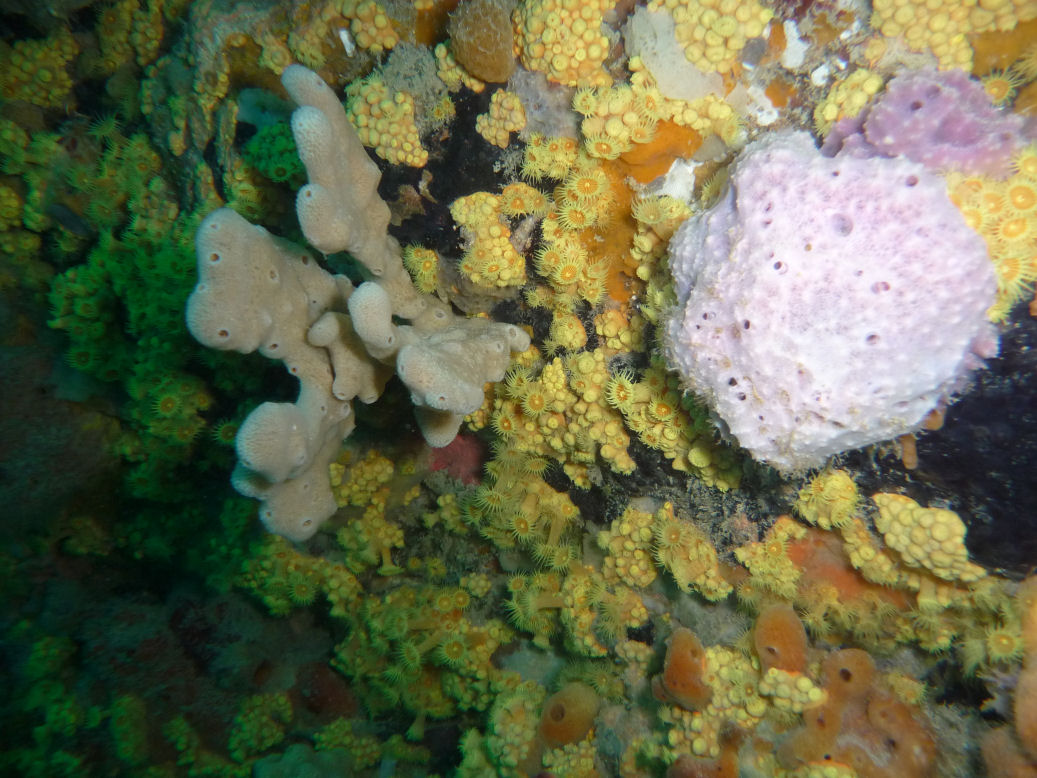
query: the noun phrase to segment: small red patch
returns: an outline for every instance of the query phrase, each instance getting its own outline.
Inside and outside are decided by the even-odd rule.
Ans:
[[[485,447],[480,439],[473,435],[465,433],[459,433],[452,442],[445,447],[432,449],[430,463],[430,467],[432,471],[445,470],[452,477],[468,485],[475,485],[481,482],[482,470],[485,458]]]

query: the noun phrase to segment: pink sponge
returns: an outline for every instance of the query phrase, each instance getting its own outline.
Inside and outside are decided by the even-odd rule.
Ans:
[[[840,150],[855,156],[903,156],[936,171],[954,170],[971,175],[983,175],[1001,178],[1009,176],[1011,158],[1025,142],[1022,117],[996,109],[982,86],[960,70],[940,71],[930,69],[905,72],[892,79],[882,94],[858,117],[837,123],[825,144],[825,151],[832,154]]]
[[[947,196],[944,182],[919,164],[900,159],[821,156],[806,133],[783,132],[751,144],[734,166],[729,190],[715,208],[686,220],[670,245],[670,262],[679,304],[666,324],[666,356],[688,387],[702,396],[743,446],[757,458],[788,472],[821,465],[832,454],[888,439],[917,428],[928,412],[959,389],[980,358],[996,354],[996,335],[984,314],[995,298],[995,276],[982,239],[970,229]]]

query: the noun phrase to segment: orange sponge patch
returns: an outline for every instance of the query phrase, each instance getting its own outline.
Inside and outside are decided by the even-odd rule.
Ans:
[[[419,7],[416,3],[414,36],[417,44],[431,47],[445,39],[448,14],[458,5],[458,0],[435,0]]]
[[[582,740],[590,730],[600,705],[600,699],[595,691],[584,683],[573,682],[568,684],[545,701],[541,717],[540,732],[543,739],[549,747],[554,748]]]
[[[695,710],[705,708],[711,700],[712,690],[704,680],[705,662],[705,651],[700,641],[694,633],[684,627],[675,629],[668,642],[663,674],[655,679],[653,687],[658,697],[669,700],[688,710]]]
[[[803,624],[792,607],[786,604],[775,604],[769,606],[762,611],[757,619],[754,631],[754,644],[764,672],[773,668],[800,673],[805,670],[806,664],[807,637]]]
[[[935,757],[935,747],[932,737],[912,708],[875,686],[875,666],[869,655],[861,649],[849,649],[831,653],[822,664],[828,700],[823,706],[803,712],[804,727],[788,741],[778,755],[785,766],[792,767],[823,761],[827,764],[848,766],[861,778],[922,778],[931,774]]]
[[[632,148],[620,154],[619,160],[625,172],[640,183],[647,183],[667,172],[676,158],[690,158],[702,144],[702,137],[693,129],[681,126],[671,121],[664,120],[658,122],[655,128],[654,138],[650,142],[634,144]]]
[[[801,582],[806,585],[822,583],[834,586],[840,592],[840,600],[850,609],[866,601],[872,601],[876,598],[901,610],[906,610],[910,603],[903,592],[869,582],[851,565],[843,550],[838,535],[813,528],[809,528],[803,538],[789,542],[786,554],[803,572]]]
[[[599,167],[607,182],[606,192],[597,198],[598,211],[593,225],[578,232],[579,239],[592,261],[607,263],[608,271],[605,283],[607,296],[618,302],[628,302],[632,296],[631,281],[636,271],[636,264],[631,261],[631,249],[636,232],[636,224],[631,215],[632,192],[624,181],[625,174],[622,166],[616,162],[601,161]],[[559,201],[567,200],[566,183],[556,188],[555,195]]]
[[[970,36],[974,51],[973,74],[977,76],[983,76],[995,70],[1004,70],[1015,62],[1030,43],[1037,39],[1037,18],[1026,22],[1020,22],[1010,31],[993,31]]]

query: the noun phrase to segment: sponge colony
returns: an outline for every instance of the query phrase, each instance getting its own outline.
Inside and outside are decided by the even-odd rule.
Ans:
[[[670,244],[670,263],[679,304],[666,324],[666,349],[669,365],[680,372],[687,386],[702,396],[744,447],[758,459],[790,472],[819,465],[830,455],[895,437],[918,427],[929,411],[959,388],[980,359],[996,353],[996,336],[985,315],[997,296],[995,276],[982,239],[969,228],[948,197],[944,181],[907,160],[821,156],[806,133],[776,133],[749,146],[734,166],[731,187],[715,207],[685,221]]]
[[[507,81],[515,67],[513,30],[510,17],[510,9],[513,3],[508,0],[470,0],[462,4],[451,14],[448,29],[451,40],[451,51],[455,59],[471,74],[483,81],[494,83]]]

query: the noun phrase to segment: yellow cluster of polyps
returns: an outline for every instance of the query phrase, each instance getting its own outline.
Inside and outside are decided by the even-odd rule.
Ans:
[[[448,43],[438,43],[434,50],[437,63],[437,75],[447,86],[449,92],[455,92],[465,87],[476,93],[482,92],[486,84],[468,73],[455,59],[450,51]]]
[[[563,605],[560,614],[561,620],[566,632],[566,646],[575,653],[586,656],[597,657],[605,656],[608,651],[595,634],[595,623],[597,616],[597,607],[604,592],[605,588],[600,576],[594,568],[586,565],[573,565],[563,581],[561,593]]]
[[[596,161],[581,152],[577,156],[560,187],[556,190],[557,216],[557,225],[565,229],[577,231],[606,221],[611,214],[615,205],[614,182],[606,168]]]
[[[599,634],[610,643],[625,635],[628,630],[643,626],[648,620],[648,613],[643,600],[637,592],[627,586],[616,584],[610,588],[602,586],[597,595],[597,607],[598,615],[596,625]]]
[[[657,110],[659,118],[669,120],[679,125],[693,129],[704,138],[716,134],[726,143],[731,143],[740,136],[741,126],[739,116],[733,107],[720,96],[711,94],[697,100],[689,101],[664,97]],[[655,81],[637,56],[630,60],[629,66],[632,72],[630,83],[635,90],[647,90],[655,88]]]
[[[13,189],[5,185],[0,185],[0,232],[5,231],[21,224],[22,212],[24,203],[20,195]]]
[[[612,80],[602,67],[611,47],[610,40],[601,32],[605,13],[613,9],[615,3],[611,0],[584,0],[578,3],[571,0],[525,0],[514,13],[516,45],[523,65],[529,70],[543,72],[549,80],[570,86],[589,86],[608,85]]]
[[[758,684],[758,689],[761,695],[769,697],[772,705],[779,710],[794,713],[798,713],[822,705],[827,699],[827,694],[803,673],[791,671],[771,666],[762,676]]]
[[[576,351],[585,347],[587,343],[587,333],[580,318],[571,312],[557,311],[552,318],[548,336],[544,344],[546,350],[552,354],[559,350],[570,351]]]
[[[477,192],[454,201],[450,208],[454,220],[461,227],[466,243],[466,251],[460,264],[460,271],[475,284],[493,287],[521,286],[526,280],[524,257],[510,243],[511,232],[503,217],[501,197],[487,192]]]
[[[639,595],[631,589],[621,585],[608,586],[596,568],[573,561],[561,579],[561,571],[543,572],[528,576],[521,575],[512,577],[507,584],[512,597],[507,606],[513,623],[520,629],[532,633],[534,644],[547,648],[559,624],[564,628],[566,647],[572,652],[586,656],[598,657],[606,655],[608,651],[601,639],[612,642],[626,630],[640,627],[648,618],[648,613]]]
[[[637,198],[633,201],[632,214],[638,224],[630,254],[631,261],[636,263],[636,277],[647,284],[641,296],[640,313],[648,321],[657,325],[662,312],[676,304],[671,276],[667,264],[661,261],[666,254],[668,244],[677,227],[692,213],[687,204],[672,197],[663,195]]]
[[[438,275],[439,259],[438,255],[434,250],[416,246],[408,246],[403,249],[402,256],[404,266],[410,274],[416,287],[423,293],[430,294],[436,290],[438,282]]]
[[[372,450],[361,459],[355,462],[353,452],[346,450],[339,458],[329,466],[332,486],[337,504],[341,507],[349,505],[364,507],[374,504],[384,509],[387,490],[385,486],[393,477],[395,471],[392,461]]]
[[[598,533],[597,543],[605,552],[602,573],[608,583],[622,583],[634,588],[647,588],[657,576],[652,556],[653,526],[655,519],[652,513],[628,507],[623,514],[614,520],[608,529]]]
[[[549,198],[539,190],[523,182],[512,182],[504,187],[501,192],[501,212],[507,216],[514,217],[530,215],[539,216],[545,216],[552,204]]]
[[[577,777],[584,776],[588,777],[600,775],[595,766],[597,751],[597,745],[594,738],[593,728],[586,738],[580,742],[567,744],[549,751],[543,755],[543,765],[551,775],[561,775]]]
[[[86,67],[97,74],[109,75],[135,57],[138,65],[145,66],[153,62],[157,55],[162,41],[165,20],[161,3],[140,4],[137,0],[120,0],[107,6],[100,14],[95,28],[99,51],[87,53],[86,58]]]
[[[545,689],[534,681],[526,681],[514,690],[505,691],[499,695],[491,708],[484,745],[470,750],[477,752],[484,751],[493,754],[501,775],[517,776],[526,772],[519,768],[529,760],[531,750],[536,743],[541,706],[546,693]]]
[[[834,470],[819,474],[805,487],[801,489],[795,506],[797,513],[808,522],[827,530],[844,526],[852,519],[858,506],[859,496],[856,485],[847,472],[840,470]]]
[[[53,36],[40,40],[19,40],[0,54],[0,96],[7,100],[27,102],[44,108],[60,106],[67,100],[73,84],[65,66],[79,54],[80,47],[68,27],[61,27]]]
[[[589,253],[575,233],[561,228],[556,215],[552,214],[543,221],[543,241],[534,256],[534,266],[539,274],[547,280],[555,294],[549,298],[535,293],[531,300],[527,294],[527,302],[533,306],[550,307],[557,312],[571,311],[581,298],[596,306],[605,294],[605,281],[608,271],[608,265],[601,261],[593,261]]]
[[[992,320],[999,321],[1006,317],[1014,304],[1033,292],[1033,283],[1037,278],[1037,145],[1021,151],[1014,163],[1015,172],[1005,181],[976,177],[948,176],[951,198],[961,211],[968,225],[984,237],[998,277],[998,300],[988,314]]]
[[[378,574],[388,576],[403,573],[405,569],[396,565],[391,556],[392,548],[404,548],[404,532],[398,525],[386,519],[385,503],[388,489],[378,492],[377,499],[368,505],[360,518],[355,518],[336,532],[336,540],[347,553],[348,566],[352,569],[359,570],[369,566],[378,565],[377,570]]]
[[[948,581],[973,582],[987,574],[983,568],[970,562],[964,540],[966,529],[960,518],[953,511],[937,508],[924,508],[909,498],[901,495],[879,493],[872,498],[879,510],[875,525],[889,547],[897,551],[904,562],[913,567],[922,567],[941,579]]]
[[[638,381],[631,372],[622,370],[611,376],[606,386],[606,401],[614,408],[621,412],[628,425],[646,445],[659,450],[671,460],[675,469],[692,473],[708,484],[723,490],[737,487],[740,481],[740,470],[732,452],[713,443],[711,427],[701,419],[694,419],[682,405],[679,383],[660,362],[653,362]]]
[[[754,730],[767,710],[767,703],[757,692],[759,673],[751,659],[735,649],[717,645],[706,648],[703,679],[712,691],[711,700],[703,710],[690,712],[676,706],[666,706],[661,712],[660,718],[672,727],[667,735],[671,753],[691,753],[697,756],[714,758],[720,755],[722,732],[731,726],[744,731]]]
[[[529,367],[513,366],[506,377],[503,395],[496,398],[492,420],[493,429],[508,442],[510,449],[533,460],[555,459],[563,463],[564,470],[577,485],[586,488],[590,485],[588,470],[600,454],[616,472],[632,473],[636,465],[626,451],[629,441],[620,416],[603,402],[603,390],[607,377],[604,356],[600,351],[573,353],[564,360],[558,357],[543,367],[538,378]]]
[[[389,15],[381,5],[373,0],[343,0],[341,11],[344,16],[350,19],[350,31],[357,46],[376,55],[393,48],[400,39],[392,25]]]
[[[422,520],[425,527],[430,529],[441,524],[447,530],[459,535],[467,534],[468,528],[464,521],[461,506],[458,502],[456,493],[448,492],[437,497],[435,509],[423,513]],[[420,485],[416,484],[415,489],[420,496],[421,490]]]
[[[596,233],[589,231],[593,226],[605,231],[626,213],[618,208],[616,192],[623,187],[616,174],[577,148],[573,139],[534,137],[526,150],[525,174],[532,179],[547,177],[564,179],[554,192],[555,205],[542,222],[542,242],[535,255],[535,268],[551,287],[539,286],[527,292],[526,299],[529,306],[551,308],[557,314],[549,346],[572,349],[585,345],[585,333],[571,313],[582,299],[595,306],[604,299],[610,266],[607,259],[593,256],[588,247],[597,245]],[[579,340],[563,338],[566,332]]]
[[[586,439],[599,443],[599,454],[618,473],[632,473],[636,466],[626,450],[630,440],[623,428],[622,417],[606,403],[605,389],[608,379],[605,353],[600,348],[569,355],[564,362],[568,370],[570,386],[578,398],[573,407],[576,418],[572,431],[564,437],[566,445],[573,447],[574,451],[569,457],[590,466],[595,458],[579,453],[586,449]]]
[[[704,72],[730,73],[739,64],[739,55],[749,40],[761,36],[773,16],[773,11],[765,8],[753,0],[651,0],[647,6],[650,11],[666,10],[673,16],[677,41],[684,51],[687,60]]]
[[[502,472],[500,476],[478,488],[473,496],[474,505],[481,513],[483,521],[480,531],[502,549],[517,547],[526,551],[542,566],[563,571],[579,553],[575,546],[573,529],[579,526],[580,516],[579,511],[564,492],[557,492],[539,478]]]
[[[594,317],[595,331],[599,337],[606,353],[636,352],[645,350],[644,334],[645,328],[645,322],[638,312],[628,314],[618,309],[610,308],[602,311]]]
[[[585,151],[592,156],[607,159],[615,159],[622,153],[631,149],[635,143],[646,143],[654,139],[663,98],[655,87],[641,81],[634,86],[624,84],[606,88],[585,88],[577,91],[573,99],[573,108],[584,116],[581,125]]]
[[[687,592],[693,589],[710,601],[718,601],[728,597],[733,587],[722,577],[717,553],[706,534],[689,522],[679,519],[675,515],[672,503],[667,502],[655,513],[653,525],[654,555],[657,562],[671,573],[680,590]]]
[[[815,128],[820,135],[827,135],[833,124],[841,119],[856,117],[864,107],[883,87],[883,80],[881,76],[865,68],[859,68],[835,81],[824,99],[815,107],[814,116]]]
[[[761,541],[748,543],[735,549],[735,557],[751,572],[753,582],[784,599],[792,600],[795,596],[802,572],[786,554],[789,541],[800,539],[807,533],[807,528],[784,516],[778,519]]]
[[[650,195],[635,199],[632,204],[631,212],[638,225],[631,252],[633,258],[637,263],[637,276],[643,281],[648,281],[657,269],[658,261],[666,252],[669,241],[680,224],[691,215],[691,208],[681,200],[668,195]]]
[[[412,96],[402,91],[391,94],[381,77],[373,76],[354,82],[347,87],[347,115],[364,145],[372,148],[378,156],[393,164],[423,167],[428,159],[428,153],[421,145],[420,135],[415,119],[415,104]]]
[[[538,573],[534,575],[517,575],[510,578],[507,587],[512,599],[505,603],[511,622],[519,629],[533,634],[532,643],[545,649],[550,646],[550,638],[558,624],[558,611],[563,603],[561,593],[561,578],[556,571]]]
[[[524,150],[522,172],[525,177],[535,182],[544,178],[561,179],[565,177],[576,160],[578,147],[575,139],[564,137],[547,137],[539,133],[532,133]]]
[[[941,68],[948,69],[958,67],[968,71],[972,70],[973,51],[967,37],[972,34],[997,30],[1004,31],[1013,29],[1017,23],[1037,17],[1037,6],[1030,0],[982,0],[964,3],[954,0],[932,0],[926,3],[917,3],[912,0],[874,0],[871,25],[887,36],[903,39],[912,50],[921,51],[928,49],[938,58]]]
[[[501,148],[507,148],[509,141],[510,133],[522,130],[526,124],[526,117],[524,109],[518,95],[500,88],[492,96],[488,112],[476,116],[476,131],[488,142]]]
[[[861,572],[866,580],[886,586],[901,586],[905,584],[904,577],[898,562],[887,549],[881,547],[861,519],[853,518],[839,529],[843,538],[843,548],[853,567]]]

